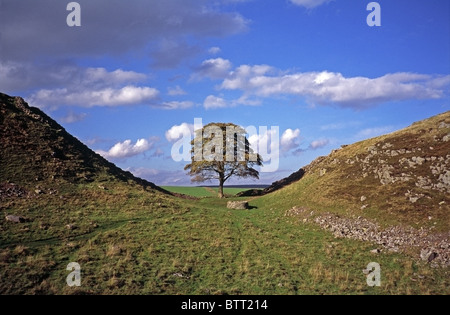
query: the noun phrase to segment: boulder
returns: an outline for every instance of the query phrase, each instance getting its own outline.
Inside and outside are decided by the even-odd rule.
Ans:
[[[249,209],[249,203],[246,201],[230,201],[227,203],[227,207],[228,209],[241,210],[245,210]]]
[[[26,219],[24,217],[12,215],[6,215],[5,219],[10,222],[17,223],[22,223],[26,222]]]

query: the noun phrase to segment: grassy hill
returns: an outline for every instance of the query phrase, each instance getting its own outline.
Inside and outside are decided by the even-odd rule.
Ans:
[[[0,294],[449,294],[449,268],[437,268],[408,252],[382,250],[380,254],[371,252],[378,244],[349,238],[338,238],[313,220],[319,217],[309,214],[332,212],[345,216],[360,215],[383,222],[384,226],[402,224],[422,225],[444,232],[448,223],[424,219],[415,214],[412,218],[387,207],[381,197],[376,197],[374,190],[377,185],[388,201],[401,199],[388,194],[397,182],[384,185],[374,179],[371,189],[345,190],[330,180],[349,177],[348,184],[360,177],[348,159],[365,159],[368,144],[378,148],[376,139],[346,148],[309,166],[301,180],[274,193],[261,197],[247,199],[254,208],[251,212],[226,209],[227,200],[205,198],[197,200],[181,199],[166,193],[157,187],[120,170],[91,151],[39,110],[28,107],[21,99],[0,95]],[[447,200],[446,193],[431,189],[432,206],[420,208],[429,216],[445,221],[446,211],[440,203]],[[362,270],[373,260],[382,266],[382,287],[368,287]],[[78,262],[82,269],[81,287],[66,286],[67,264]],[[441,138],[433,144],[435,152],[443,152],[441,141],[449,130],[445,127],[436,132]],[[6,220],[6,214],[24,218],[20,224]],[[361,193],[371,205],[361,211]],[[433,125],[447,121],[447,116],[434,118]],[[403,203],[413,209],[421,204],[421,198],[415,204]],[[414,194],[426,194],[421,190],[413,190]],[[342,162],[334,164],[334,158]]]
[[[384,224],[404,224],[416,227],[433,227],[439,231],[450,231],[450,111],[446,113],[418,122],[407,128],[394,133],[349,145],[334,151],[328,156],[319,158],[301,170],[303,173],[301,179],[293,182],[288,186],[262,198],[266,202],[289,207],[304,205],[316,209],[322,209],[349,216],[354,215],[375,219]]]

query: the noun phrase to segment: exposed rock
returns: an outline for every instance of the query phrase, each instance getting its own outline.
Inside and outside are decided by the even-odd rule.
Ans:
[[[442,122],[440,123],[438,128],[441,129],[443,129],[450,128],[450,124],[449,124],[445,122]]]
[[[366,196],[362,196],[360,200],[362,201],[360,202],[363,202],[367,200],[367,197]]]
[[[442,140],[444,142],[449,142],[450,140],[450,134],[447,134],[449,135],[444,136]]]
[[[228,209],[241,210],[245,210],[249,209],[249,203],[246,201],[230,201],[227,203],[227,207]]]
[[[354,218],[344,218],[334,214],[326,213],[315,216],[306,208],[295,207],[286,212],[286,216],[298,217],[302,222],[312,222],[318,224],[320,227],[333,233],[336,238],[347,238],[371,242],[379,245],[391,252],[408,252],[412,249],[417,249],[417,254],[423,261],[432,262],[435,266],[450,267],[450,232],[442,233],[432,233],[432,229],[426,230],[422,228],[420,230],[408,227],[394,226],[383,229],[376,223],[362,217]]]
[[[21,216],[10,215],[6,215],[5,217],[6,221],[16,223],[24,223],[28,220],[27,219]]]
[[[375,254],[377,254],[381,253],[381,250],[377,249],[373,249],[375,250],[371,250],[370,253]]]

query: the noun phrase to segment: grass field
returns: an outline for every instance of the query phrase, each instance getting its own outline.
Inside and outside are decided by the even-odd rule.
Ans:
[[[226,208],[227,199],[205,198],[198,200],[181,200],[120,183],[112,184],[105,191],[92,184],[60,189],[60,196],[42,195],[34,200],[32,208],[26,199],[2,203],[2,212],[14,212],[29,218],[29,222],[19,225],[0,221],[0,266],[1,270],[0,287],[1,294],[200,294],[444,294],[450,294],[449,269],[433,269],[404,255],[387,253],[376,255],[369,253],[375,245],[352,240],[334,238],[331,234],[316,227],[284,216],[286,208],[276,202],[277,196],[250,200],[253,211],[233,211]],[[369,288],[362,270],[372,261],[380,263],[382,270],[382,287]],[[65,269],[70,262],[80,263],[82,270],[82,287],[69,289],[65,281],[69,272]],[[66,224],[77,226],[74,230],[67,230]]]
[[[204,197],[217,197],[218,193],[218,187],[194,187],[172,186],[163,186],[162,188],[170,192],[182,194],[199,198]],[[229,197],[232,197],[241,192],[252,188],[238,188],[224,187],[224,194]]]

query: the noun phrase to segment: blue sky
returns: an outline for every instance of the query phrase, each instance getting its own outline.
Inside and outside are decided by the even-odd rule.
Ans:
[[[262,174],[258,184],[266,184],[284,177],[334,148],[403,128],[414,122],[450,110],[450,2],[439,0],[400,0],[378,1],[381,7],[381,27],[369,27],[366,21],[368,0],[169,0],[81,0],[81,27],[68,27],[66,23],[68,0],[2,0],[0,4],[0,92],[23,96],[30,104],[41,108],[87,145],[121,167],[160,185],[188,185],[190,180],[183,170],[185,162],[175,163],[171,157],[171,148],[183,133],[193,128],[194,118],[202,118],[204,124],[211,122],[231,122],[244,126],[279,126],[281,142],[279,171]]]

